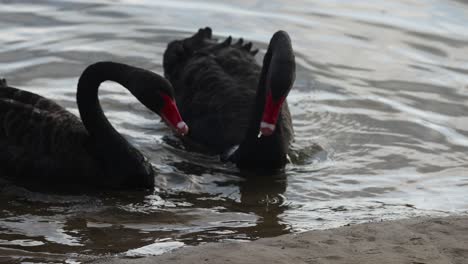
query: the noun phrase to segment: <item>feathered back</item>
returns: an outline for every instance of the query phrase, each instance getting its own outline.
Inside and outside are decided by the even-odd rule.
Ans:
[[[66,167],[75,162],[76,173],[81,173],[79,166],[86,168],[89,162],[75,157],[86,157],[87,154],[83,146],[87,137],[87,133],[78,118],[54,102],[43,97],[32,93],[7,86],[6,81],[2,80],[0,86],[0,167],[9,174],[14,175],[18,178],[58,178],[65,175],[50,175],[51,168]],[[63,174],[66,174],[66,170],[62,170]]]

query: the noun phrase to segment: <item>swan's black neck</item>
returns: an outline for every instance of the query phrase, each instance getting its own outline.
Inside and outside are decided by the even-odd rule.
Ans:
[[[79,80],[77,92],[77,103],[81,118],[90,136],[89,148],[91,153],[95,155],[99,162],[103,164],[105,169],[104,173],[110,178],[106,179],[113,182],[117,186],[124,184],[139,187],[152,187],[154,183],[153,171],[150,165],[145,160],[142,154],[127,142],[112,126],[105,116],[100,105],[98,98],[98,90],[101,83],[108,80],[117,82],[126,88],[139,99],[139,95],[144,94],[143,88],[139,84],[139,78],[146,73],[138,69],[124,64],[109,62],[99,62],[88,67],[82,74]]]
[[[286,163],[286,157],[289,144],[289,140],[286,136],[283,111],[288,111],[286,101],[282,107],[279,113],[275,129],[271,135],[260,135],[260,125],[264,116],[267,97],[271,96],[274,101],[280,101],[285,99],[291,88],[295,78],[295,65],[293,52],[290,39],[287,33],[283,31],[279,31],[273,35],[263,61],[262,71],[260,76],[256,95],[254,112],[245,137],[234,156],[235,161],[239,167],[272,168],[282,168]]]

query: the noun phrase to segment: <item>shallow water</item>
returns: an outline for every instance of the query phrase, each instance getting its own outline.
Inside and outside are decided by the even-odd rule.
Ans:
[[[200,27],[211,26],[218,37],[243,37],[254,42],[262,51],[258,56],[259,61],[272,34],[278,29],[289,31],[293,42],[298,66],[296,83],[288,99],[293,117],[296,137],[290,156],[291,162],[283,173],[266,178],[241,177],[233,165],[219,163],[218,158],[185,152],[163,124],[118,85],[106,82],[100,94],[106,114],[119,131],[142,150],[159,171],[156,190],[147,193],[131,192],[86,193],[79,190],[72,194],[36,192],[6,182],[0,183],[0,262],[61,262],[74,263],[105,256],[131,257],[157,254],[173,248],[212,241],[235,240],[242,241],[307,230],[336,227],[341,225],[425,215],[444,215],[468,212],[468,46],[468,6],[461,1],[438,0],[358,1],[301,0],[295,1],[178,1],[124,0],[16,1],[0,0],[0,74],[8,79],[10,85],[27,89],[56,100],[76,114],[74,99],[77,78],[85,66],[100,60],[120,61],[162,73],[162,55],[168,41],[190,35]]]

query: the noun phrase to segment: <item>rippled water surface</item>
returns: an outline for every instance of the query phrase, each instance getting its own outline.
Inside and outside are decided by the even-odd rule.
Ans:
[[[468,212],[468,6],[462,1],[439,0],[353,1],[305,0],[211,1],[100,0],[40,1],[36,0],[16,1],[0,0],[0,74],[9,80],[10,85],[23,88],[54,99],[76,114],[75,93],[77,79],[84,67],[98,60],[112,60],[131,64],[162,73],[162,55],[168,41],[190,35],[200,27],[211,26],[218,37],[244,37],[260,48],[259,61],[272,34],[279,29],[287,30],[292,38],[298,65],[296,83],[288,99],[293,117],[296,139],[290,154],[291,162],[283,173],[264,178],[241,177],[233,165],[220,163],[217,158],[184,151],[177,140],[159,120],[116,84],[104,83],[100,98],[108,117],[121,133],[142,150],[158,170],[157,188],[149,192],[113,192],[89,193],[79,190],[69,194],[32,191],[6,182],[0,183],[0,262],[63,262],[74,263],[105,256],[127,257],[158,254],[169,249],[211,241],[236,240],[242,241],[288,233],[364,222],[424,215],[443,215]]]

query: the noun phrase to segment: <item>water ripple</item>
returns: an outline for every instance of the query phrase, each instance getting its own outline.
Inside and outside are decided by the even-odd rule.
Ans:
[[[319,228],[329,228],[351,223],[425,215],[444,215],[467,212],[468,165],[468,59],[466,49],[468,45],[466,6],[460,1],[437,0],[380,2],[358,1],[299,0],[292,3],[283,0],[263,1],[172,1],[126,0],[14,1],[0,0],[0,74],[8,79],[10,84],[52,98],[77,115],[75,92],[77,79],[85,66],[99,60],[120,61],[162,73],[162,56],[168,42],[188,35],[199,27],[212,26],[217,37],[235,36],[251,40],[260,48],[260,62],[272,33],[281,28],[290,33],[296,53],[297,71],[296,83],[288,99],[293,117],[296,137],[289,154],[290,162],[284,172],[265,178],[242,177],[233,164],[224,164],[216,157],[187,151],[154,114],[147,110],[117,84],[105,83],[100,92],[101,102],[108,118],[125,137],[145,153],[158,171],[156,189],[149,192],[57,193],[46,193],[24,189],[7,182],[0,182],[0,255],[11,261],[22,255],[25,262],[82,261],[103,255],[137,256],[158,254],[179,246],[234,239],[242,241]]]

